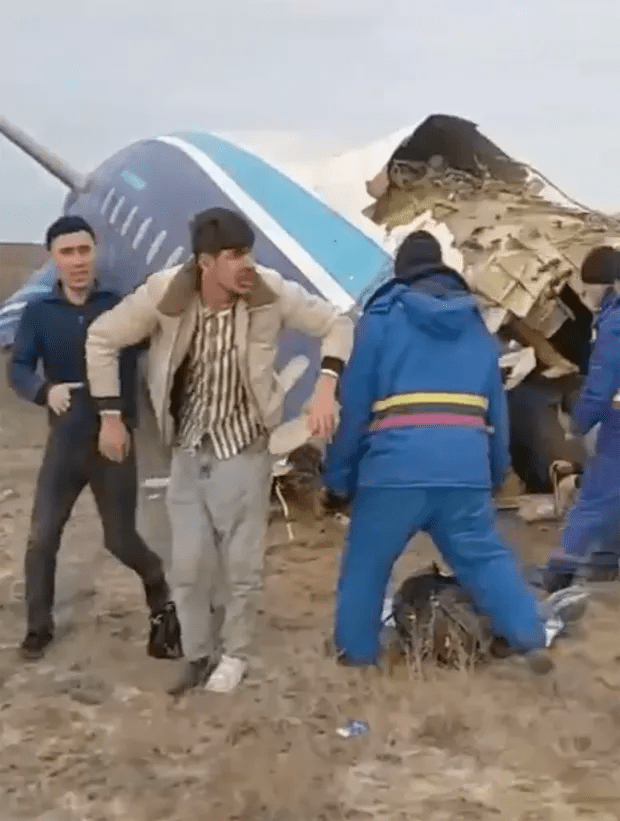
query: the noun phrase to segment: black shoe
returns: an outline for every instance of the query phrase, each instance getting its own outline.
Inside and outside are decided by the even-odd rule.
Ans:
[[[499,659],[505,659],[515,654],[515,651],[502,636],[493,636],[489,650],[492,657]]]
[[[354,661],[349,657],[345,651],[336,651],[335,656],[336,665],[344,667],[364,669],[373,668],[380,668],[380,661],[372,662],[362,662]]]
[[[182,657],[181,631],[174,603],[169,602],[163,610],[150,616],[150,633],[147,648],[147,654],[152,657],[160,659],[177,659]]]
[[[25,660],[37,660],[43,657],[46,649],[53,639],[53,634],[49,631],[41,632],[28,632],[20,647],[20,655]]]
[[[553,569],[553,566],[545,565],[532,565],[525,568],[525,573],[526,579],[531,586],[541,589],[548,594],[570,587],[574,580],[574,572],[565,570]]]
[[[493,637],[490,648],[490,653],[493,658],[500,659],[504,659],[521,656],[524,658],[531,672],[537,675],[545,675],[553,670],[555,666],[547,649],[543,648],[524,653],[520,653],[510,646],[506,640],[502,637]]]
[[[543,588],[549,595],[567,588],[571,586],[574,578],[574,574],[569,572],[559,572],[546,569],[542,573]]]
[[[551,594],[567,588],[574,584],[576,580],[575,574],[564,572],[554,572],[546,569],[543,573],[543,586],[546,592]],[[581,581],[589,583],[595,583],[615,581],[618,579],[618,568],[614,567],[596,566],[591,566],[583,574]]]
[[[168,694],[175,697],[180,697],[192,689],[205,686],[217,666],[217,662],[208,657],[204,657],[194,661],[190,661],[186,663],[179,679],[173,686],[168,689]]]
[[[555,665],[549,653],[549,650],[545,648],[540,648],[542,649],[533,650],[525,654],[525,659],[530,671],[536,675],[547,675],[555,669]]]
[[[616,566],[609,567],[601,566],[599,567],[593,566],[587,576],[585,580],[589,582],[605,582],[618,580],[619,574],[618,567]]]

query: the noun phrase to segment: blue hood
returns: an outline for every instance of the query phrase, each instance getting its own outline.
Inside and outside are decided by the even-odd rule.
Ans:
[[[455,339],[474,321],[482,321],[477,300],[469,291],[463,278],[456,272],[443,266],[426,267],[414,271],[406,278],[393,279],[379,288],[366,305],[366,311],[383,313],[388,311],[398,303],[403,307],[409,320],[432,337]]]
[[[619,311],[613,321],[614,331],[620,331],[620,300],[620,295],[613,289],[609,289],[605,294],[602,300],[599,312],[594,324],[597,328],[603,321],[610,319],[612,312]]]
[[[470,294],[455,295],[448,299],[441,299],[413,289],[406,289],[401,296],[401,301],[410,320],[423,330],[435,337],[448,338],[456,338],[471,324],[475,317],[477,322],[480,318],[479,310],[475,297]]]

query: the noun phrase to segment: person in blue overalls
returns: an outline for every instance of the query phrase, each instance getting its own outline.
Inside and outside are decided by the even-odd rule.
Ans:
[[[394,259],[394,277],[380,287],[369,300],[357,325],[353,352],[340,383],[341,421],[333,442],[328,446],[324,466],[324,483],[329,492],[352,500],[350,528],[342,558],[337,593],[334,642],[340,662],[351,665],[374,665],[380,661],[381,606],[393,565],[417,531],[427,531],[479,610],[492,618],[495,635],[504,638],[515,651],[528,656],[535,670],[545,672],[553,666],[545,650],[546,617],[568,618],[564,600],[556,599],[545,612],[528,586],[511,551],[496,528],[491,488],[502,484],[510,464],[507,408],[498,361],[499,347],[486,328],[476,301],[462,276],[443,264],[440,243],[428,232],[416,231],[405,238]]]
[[[553,554],[543,572],[543,583],[546,590],[552,592],[571,584],[576,576],[593,580],[614,579],[618,574],[618,546],[620,539],[620,252],[606,245],[592,249],[583,262],[581,276],[584,284],[607,286],[603,294],[598,316],[593,324],[594,344],[584,385],[572,410],[572,426],[575,433],[585,435],[600,423],[595,456],[584,472],[578,501],[568,514],[560,550]]]

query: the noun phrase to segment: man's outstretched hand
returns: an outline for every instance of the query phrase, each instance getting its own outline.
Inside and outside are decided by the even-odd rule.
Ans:
[[[336,425],[336,400],[335,395],[337,383],[337,377],[322,373],[317,382],[308,420],[308,427],[312,435],[327,439],[333,435]]]

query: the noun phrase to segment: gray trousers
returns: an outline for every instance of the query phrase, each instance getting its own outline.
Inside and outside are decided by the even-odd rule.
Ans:
[[[194,454],[176,448],[173,454],[167,504],[172,532],[170,583],[180,622],[184,656],[190,661],[222,652],[228,655],[245,657],[252,638],[262,586],[265,535],[269,508],[272,459],[268,452],[265,436],[233,458],[219,461],[210,446]]]

